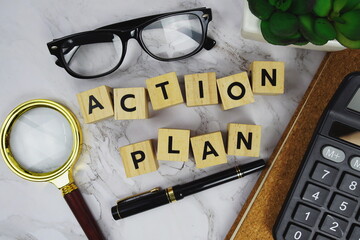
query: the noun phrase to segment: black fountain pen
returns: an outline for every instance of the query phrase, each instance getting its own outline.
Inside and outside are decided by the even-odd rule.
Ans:
[[[265,162],[262,158],[253,162],[243,165],[238,166],[188,183],[174,186],[165,189],[155,188],[147,192],[135,195],[121,200],[117,202],[117,205],[111,208],[112,214],[114,219],[117,220],[139,213],[179,200],[187,196],[227,182],[241,178],[249,174],[259,171],[265,167]]]

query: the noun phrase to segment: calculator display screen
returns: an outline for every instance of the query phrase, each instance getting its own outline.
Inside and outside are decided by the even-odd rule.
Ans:
[[[349,142],[358,146],[360,146],[360,131],[357,129],[344,124],[338,122],[334,122],[332,126],[331,127],[329,135],[336,138],[340,139],[344,141]],[[360,95],[359,91],[358,92]]]
[[[355,111],[360,112],[360,88],[359,88],[351,100],[347,107],[348,108]]]

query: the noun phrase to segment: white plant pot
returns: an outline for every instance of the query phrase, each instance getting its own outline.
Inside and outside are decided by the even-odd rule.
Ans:
[[[244,0],[243,22],[242,26],[241,33],[244,38],[258,41],[263,42],[267,42],[263,37],[260,28],[260,19],[253,15],[250,10],[248,4],[247,0]],[[289,45],[289,46],[297,48],[309,49],[309,50],[332,51],[337,51],[345,49],[345,47],[335,40],[333,40],[329,41],[324,45],[320,46],[309,43],[305,45],[301,46],[295,45]]]

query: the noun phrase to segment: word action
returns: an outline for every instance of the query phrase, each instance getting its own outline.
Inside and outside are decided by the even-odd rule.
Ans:
[[[111,117],[113,117],[117,120],[140,119],[145,119],[149,117],[148,104],[148,95],[154,110],[158,110],[183,103],[184,101],[177,76],[175,72],[171,72],[157,77],[147,79],[146,84],[147,88],[117,88],[113,89],[106,86],[102,86],[77,94],[78,100],[85,123],[91,123]],[[251,64],[249,72],[250,80],[247,73],[245,72],[217,79],[215,72],[193,74],[184,76],[186,103],[188,107],[197,106],[219,104],[218,91],[220,96],[223,110],[227,110],[254,102],[253,94],[264,94],[275,95],[284,93],[284,62],[256,61]]]
[[[127,177],[132,177],[151,172],[156,171],[159,166],[158,160],[173,161],[188,161],[189,157],[189,149],[191,144],[191,146],[195,162],[197,168],[203,168],[220,164],[227,163],[227,155],[247,156],[254,157],[259,157],[260,153],[261,126],[257,125],[253,125],[230,123],[228,126],[228,133],[227,152],[225,149],[221,132],[215,132],[198,136],[190,137],[190,130],[174,129],[158,129],[158,136],[157,155],[153,147],[152,140],[148,140],[124,146],[119,148],[120,155],[124,165],[125,172]]]

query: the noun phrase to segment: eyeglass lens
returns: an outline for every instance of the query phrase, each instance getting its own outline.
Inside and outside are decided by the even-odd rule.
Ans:
[[[117,66],[121,59],[123,48],[122,42],[119,36],[108,32],[94,32],[71,38],[63,44],[62,49],[65,62],[72,71],[83,76],[92,76],[108,72]]]
[[[190,54],[198,48],[202,40],[203,31],[200,19],[196,15],[190,14],[184,14],[180,15],[172,16],[161,19],[150,24],[143,29],[141,36],[145,47],[155,56],[165,59],[169,59],[181,57]]]

